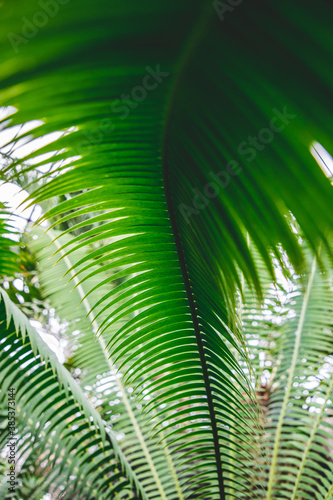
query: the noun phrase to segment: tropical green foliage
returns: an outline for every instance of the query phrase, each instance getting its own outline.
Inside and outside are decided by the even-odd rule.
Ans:
[[[56,310],[62,320],[68,323],[67,332],[74,334],[71,340],[73,356],[70,360],[70,369],[80,373],[79,380],[84,387],[90,387],[92,395],[99,398],[103,395],[104,402],[99,409],[105,419],[111,419],[113,429],[124,435],[124,439],[119,442],[128,456],[140,467],[137,473],[144,486],[150,486],[153,474],[153,494],[158,493],[162,496],[169,495],[183,497],[173,462],[169,456],[169,450],[162,447],[167,444],[164,439],[160,445],[157,438],[147,435],[148,421],[129,395],[133,389],[116,375],[116,367],[106,348],[107,335],[113,329],[108,328],[104,334],[100,334],[97,341],[93,334],[99,330],[99,325],[103,323],[107,317],[107,313],[102,307],[96,308],[110,290],[106,285],[96,287],[101,282],[101,276],[89,276],[88,272],[84,271],[85,281],[80,283],[72,269],[74,265],[85,259],[87,253],[80,249],[63,258],[57,264],[57,259],[53,254],[65,243],[71,240],[50,229],[46,234],[39,228],[35,228],[28,234],[31,248],[35,253],[40,265],[40,283],[45,296]],[[140,398],[140,410],[145,402],[143,393]],[[61,280],[67,275],[71,276],[74,281]],[[102,281],[107,280],[108,274],[102,275]],[[95,315],[90,312],[94,304]],[[112,400],[112,411],[109,404]],[[105,378],[100,380],[103,373]],[[92,291],[87,298],[88,291]],[[99,390],[104,387],[104,391]]]
[[[332,97],[330,37],[332,6],[323,0],[316,7],[308,0],[289,3],[257,0],[227,9],[224,2],[140,2],[100,1],[97,6],[85,0],[19,1],[2,5],[0,73],[1,105],[16,108],[1,122],[8,133],[2,177],[27,189],[31,204],[40,204],[47,229],[30,228],[22,239],[37,268],[41,296],[47,311],[54,310],[70,352],[63,367],[28,322],[36,313],[33,303],[16,307],[3,291],[1,317],[2,372],[5,382],[1,401],[6,409],[6,388],[13,384],[17,391],[19,451],[23,466],[17,497],[40,499],[45,492],[64,499],[145,498],[169,500],[287,498],[329,500],[333,495],[333,481],[329,443],[332,429],[327,410],[331,410],[331,269],[332,188],[308,150],[314,139],[332,152],[331,117],[327,107]],[[6,253],[0,258],[1,274],[26,279],[4,236],[0,242]],[[292,278],[294,297],[284,293],[272,299],[270,290],[277,268]],[[266,390],[262,398],[262,357],[271,363]],[[321,470],[321,480],[313,480],[311,472]],[[277,303],[283,299],[283,315]],[[10,228],[0,226],[3,235]]]
[[[248,291],[246,295],[248,300],[243,310],[244,328],[260,401],[262,405],[264,415],[265,437],[262,443],[267,462],[262,474],[265,494],[262,498],[311,499],[329,499],[332,495],[333,476],[332,459],[332,409],[333,383],[332,364],[333,340],[331,319],[333,304],[332,273],[321,273],[316,259],[312,258],[311,270],[304,284],[304,277],[293,277],[286,284],[288,290],[268,288],[267,294],[263,308],[258,307]],[[261,495],[259,490],[257,494],[260,499]]]
[[[19,267],[17,254],[13,251],[13,247],[18,245],[17,241],[13,240],[10,236],[14,237],[15,230],[8,219],[8,213],[5,209],[5,206],[2,206],[2,210],[0,213],[0,278],[6,275],[10,276],[14,274],[19,271]]]
[[[22,481],[28,478],[30,473],[34,473],[38,479],[26,493],[25,498],[47,492],[53,482],[76,498],[95,496],[106,498],[118,491],[135,490],[138,484],[138,492],[143,495],[135,475],[118,447],[116,437],[110,429],[106,428],[98,412],[91,405],[67,370],[59,363],[56,357],[31,326],[27,319],[2,290],[1,295],[1,373],[3,377],[1,399],[2,408],[8,408],[7,393],[13,387],[15,392],[15,413],[17,413],[17,452],[25,457]],[[8,447],[8,430],[6,425],[1,428],[1,446]],[[8,491],[7,476],[9,465],[4,473],[1,487],[3,499]],[[132,481],[131,488],[123,474]]]

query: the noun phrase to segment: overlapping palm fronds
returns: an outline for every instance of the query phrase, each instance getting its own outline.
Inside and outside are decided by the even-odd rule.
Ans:
[[[91,251],[72,265],[71,272],[78,289],[91,277],[97,280],[96,287],[84,292],[86,301],[98,290],[104,294],[90,309],[116,366],[124,375],[124,382],[133,388],[145,381],[154,397],[144,407],[158,419],[156,431],[169,443],[183,468],[179,478],[185,498],[219,499],[246,498],[255,481],[250,464],[257,447],[257,415],[248,402],[253,400],[251,381],[237,360],[243,356],[243,345],[235,329],[236,290],[241,286],[239,269],[247,283],[259,292],[263,291],[254,253],[246,242],[249,235],[269,273],[274,274],[273,258],[283,261],[285,251],[298,272],[306,272],[305,258],[289,217],[295,217],[303,237],[315,254],[321,242],[325,253],[332,253],[328,240],[333,221],[331,206],[332,188],[308,150],[314,139],[333,152],[328,105],[333,96],[330,73],[332,5],[320,0],[316,11],[309,0],[296,0],[291,11],[288,1],[256,0],[224,15],[219,2],[140,2],[100,1],[98,8],[89,1],[70,0],[29,39],[15,41],[8,35],[22,33],[22,18],[34,19],[39,2],[22,0],[4,6],[0,64],[2,104],[16,106],[11,125],[39,119],[42,123],[34,132],[35,138],[58,132],[59,139],[26,155],[22,169],[15,160],[3,173],[14,180],[22,172],[45,167],[51,160],[43,154],[53,154],[54,170],[44,175],[50,182],[33,184],[32,203],[54,200],[54,206],[42,217],[54,227],[68,224],[62,235],[75,232],[75,237],[63,242],[57,253],[63,260],[82,249]],[[183,486],[190,470],[192,480]],[[102,306],[105,318],[97,313]],[[164,419],[172,411],[174,419]]]
[[[14,457],[15,477],[13,492],[18,492],[18,477],[21,467],[27,476],[33,473],[39,480],[39,489],[45,493],[51,485],[52,494],[60,494],[64,489],[75,498],[89,497],[108,498],[118,491],[132,493],[132,499],[138,496],[146,498],[144,491],[132,469],[118,446],[116,435],[104,422],[75,381],[35,330],[21,311],[10,300],[5,291],[1,290],[0,332],[1,352],[0,361],[2,377],[1,398],[1,406],[4,417],[4,425],[1,429],[1,446],[6,452],[8,446],[14,444]],[[12,498],[7,480],[13,463],[6,460],[1,486],[3,498]],[[7,416],[12,425],[7,426]],[[15,404],[8,404],[9,399]]]

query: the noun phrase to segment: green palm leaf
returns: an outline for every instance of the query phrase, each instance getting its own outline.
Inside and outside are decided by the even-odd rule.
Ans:
[[[267,492],[267,500],[277,496],[294,500],[298,498],[325,498],[333,483],[333,465],[329,459],[325,445],[331,433],[332,426],[326,414],[332,407],[333,376],[329,357],[332,353],[333,346],[331,327],[331,312],[333,304],[333,298],[329,275],[319,274],[317,261],[314,259],[305,292],[301,295],[296,292],[293,297],[296,316],[294,320],[289,322],[283,337],[279,338],[281,357],[273,384],[274,391],[271,397],[268,415],[268,446],[272,446],[271,455],[271,464]],[[320,469],[320,479],[313,480],[313,472]],[[288,470],[288,484],[283,478],[284,470]]]
[[[15,393],[16,420],[18,437],[16,451],[19,457],[27,462],[27,466],[35,466],[34,461],[38,452],[51,468],[47,482],[53,481],[57,488],[67,486],[67,494],[75,492],[76,496],[81,494],[101,498],[110,498],[118,491],[138,492],[141,498],[146,498],[145,493],[119,447],[114,432],[106,427],[99,414],[93,407],[80,388],[68,372],[59,362],[56,356],[47,346],[23,314],[9,299],[5,291],[1,289],[1,372],[5,378],[2,385],[1,400],[1,408],[7,408],[7,390],[13,386]],[[5,450],[8,442],[8,431],[7,427],[1,431],[1,445]],[[38,461],[39,473],[45,466]],[[8,492],[8,484],[3,485]]]
[[[12,224],[12,222],[8,219],[9,215],[0,202],[0,277],[8,276],[12,276],[16,273],[20,271],[18,262],[18,258],[17,254],[12,249],[13,247],[18,246],[18,242],[12,239],[14,235],[17,235],[17,232]]]
[[[269,271],[273,274],[272,255],[282,260],[281,244],[298,270],[304,266],[304,257],[288,219],[290,210],[296,218],[306,239],[315,250],[321,240],[330,252],[326,237],[332,226],[331,187],[309,154],[309,146],[314,139],[332,151],[327,104],[332,96],[332,85],[325,69],[332,53],[328,45],[332,7],[322,0],[315,13],[311,1],[295,1],[292,13],[287,1],[244,3],[230,19],[222,23],[210,1],[199,7],[190,2],[165,1],[155,7],[149,2],[102,2],[100,10],[88,2],[71,1],[57,16],[13,57],[8,44],[2,44],[1,75],[2,102],[19,108],[11,124],[39,118],[45,122],[36,131],[35,136],[77,127],[53,143],[26,157],[25,171],[45,166],[49,160],[35,155],[57,151],[54,160],[74,158],[70,165],[61,164],[51,181],[38,187],[31,198],[38,203],[64,195],[68,197],[44,215],[56,225],[82,214],[91,219],[70,229],[88,228],[58,250],[66,255],[97,242],[108,242],[91,254],[95,261],[94,276],[116,271],[106,282],[124,279],[124,284],[109,291],[104,301],[108,314],[99,331],[108,331],[107,345],[128,384],[139,385],[143,378],[156,397],[145,406],[161,416],[172,409],[176,411],[174,419],[163,427],[167,439],[176,443],[184,464],[195,473],[185,494],[205,498],[244,498],[252,480],[250,470],[244,471],[256,441],[251,428],[256,426],[256,417],[244,403],[252,398],[249,381],[238,364],[236,352],[243,354],[237,336],[230,333],[240,269],[246,280],[260,291],[260,282],[253,255],[247,244],[246,232],[254,243]],[[11,6],[5,6],[6,31],[20,32],[20,14],[33,17],[36,3],[19,0],[14,18]],[[215,182],[215,195],[207,183],[222,171],[230,184]],[[119,107],[122,94],[128,92],[139,98]],[[193,188],[203,193],[205,209],[193,197]],[[252,134],[263,138],[258,148],[248,145]],[[75,268],[82,283],[87,279],[79,262]],[[149,74],[149,85],[160,84],[149,92],[143,85]],[[321,27],[319,34],[312,27],[314,14]],[[19,161],[6,170],[16,176]],[[133,37],[135,49],[128,49],[128,33]],[[312,100],[316,100],[320,121],[313,111]],[[318,58],[308,59],[315,45]],[[286,58],[286,44],[291,57]],[[308,79],[312,85],[302,85]]]
[[[327,499],[331,497],[333,480],[333,469],[330,457],[332,424],[330,419],[333,392],[332,353],[333,347],[331,314],[333,303],[333,297],[331,283],[331,272],[321,273],[317,261],[313,259],[310,274],[306,277],[292,277],[287,284],[289,291],[280,291],[280,299],[274,299],[273,289],[268,290],[264,309],[259,308],[247,293],[247,300],[243,315],[245,333],[248,340],[250,357],[256,361],[252,364],[256,377],[256,385],[265,410],[265,439],[263,443],[268,459],[262,482],[266,493],[258,492],[259,498],[313,499]],[[261,387],[261,379],[264,374],[266,383]],[[270,371],[269,375],[265,374],[266,369]]]
[[[129,396],[129,387],[124,386],[113,362],[107,351],[104,339],[108,333],[95,337],[93,333],[98,331],[99,325],[90,312],[92,304],[98,304],[111,289],[105,285],[97,288],[89,297],[85,298],[86,293],[109,276],[105,274],[102,278],[92,276],[80,285],[72,268],[76,263],[86,259],[86,251],[81,249],[58,261],[54,254],[65,243],[72,239],[67,236],[60,236],[59,232],[50,229],[45,235],[43,228],[35,228],[28,233],[28,244],[35,253],[39,266],[39,280],[43,291],[51,306],[55,308],[61,320],[68,323],[67,330],[75,334],[69,340],[73,350],[71,366],[81,370],[80,382],[84,386],[96,385],[102,374],[109,379],[113,378],[112,387],[107,383],[107,393],[111,393],[115,400],[117,392],[121,394],[120,401],[117,405],[112,404],[112,411],[110,416],[110,396],[99,392],[94,396],[104,396],[103,414],[105,419],[112,417],[112,428],[125,435],[124,444],[126,457],[135,463],[135,470],[146,491],[151,490],[150,498],[176,498],[183,500],[182,492],[172,459],[166,447],[165,451],[149,433],[150,425],[138,409],[133,399],[133,394]],[[95,308],[100,323],[106,318],[108,312]],[[74,280],[67,283],[62,278],[68,273]],[[87,265],[93,266],[95,262],[91,260]],[[138,450],[142,451],[138,458]],[[73,281],[76,287],[73,291]],[[174,480],[170,482],[170,475]],[[167,445],[164,441],[161,446]],[[118,445],[122,447],[121,440]],[[89,275],[87,270],[84,275]]]

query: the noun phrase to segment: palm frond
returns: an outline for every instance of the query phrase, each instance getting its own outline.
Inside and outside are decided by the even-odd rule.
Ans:
[[[20,457],[30,466],[34,465],[33,460],[40,454],[36,469],[50,468],[47,482],[53,481],[53,487],[67,487],[66,494],[87,495],[91,498],[110,498],[117,491],[122,490],[139,494],[141,498],[147,498],[140,484],[118,445],[116,435],[106,425],[67,370],[59,362],[56,356],[48,347],[23,314],[9,299],[5,291],[1,289],[1,372],[4,377],[1,395],[1,405],[3,409],[8,407],[7,394],[8,390],[14,389],[16,421],[16,461]],[[6,448],[9,436],[7,426],[1,433],[1,446]]]
[[[251,479],[250,471],[238,477],[251,453],[251,425],[256,427],[256,419],[243,402],[252,398],[250,384],[233,353],[242,351],[236,335],[230,333],[240,269],[246,280],[260,291],[260,279],[246,237],[246,231],[273,275],[272,254],[281,261],[281,244],[298,270],[305,266],[304,256],[288,219],[290,210],[296,218],[304,237],[315,252],[321,240],[331,254],[327,236],[332,226],[331,187],[309,153],[310,143],[315,139],[332,151],[327,104],[332,98],[331,80],[323,68],[329,68],[332,6],[321,0],[315,13],[311,1],[295,0],[292,13],[288,2],[258,1],[240,6],[236,15],[221,23],[212,3],[198,4],[169,0],[152,6],[151,2],[103,2],[100,10],[89,2],[73,0],[28,44],[22,44],[16,56],[2,43],[1,84],[3,105],[10,104],[18,109],[11,124],[42,118],[43,124],[35,131],[35,138],[56,131],[65,132],[59,140],[24,158],[33,161],[25,170],[43,167],[49,161],[39,155],[56,151],[53,161],[73,158],[70,164],[60,164],[50,182],[38,187],[30,198],[38,203],[64,195],[69,197],[44,214],[55,226],[78,215],[89,214],[91,219],[68,230],[87,229],[60,248],[67,255],[92,243],[113,240],[93,253],[96,265],[91,274],[119,271],[106,280],[125,279],[122,288],[115,287],[104,299],[109,314],[98,330],[116,329],[108,334],[108,348],[129,384],[138,385],[143,377],[156,397],[145,406],[163,416],[162,404],[176,411],[174,419],[163,428],[167,438],[176,443],[185,463],[196,472],[186,494],[206,498],[245,498]],[[11,5],[3,7],[8,31],[19,32],[21,15],[34,16],[34,2],[19,0],[13,17]],[[134,97],[121,106],[122,94],[130,91]],[[88,278],[82,275],[81,262],[74,266],[82,283]],[[320,34],[311,29],[314,15],[321,27]],[[253,133],[261,139],[257,149],[251,145]],[[135,49],[128,49],[128,33],[132,33]],[[17,177],[16,162],[6,171]],[[143,86],[147,80],[156,87],[150,92]],[[315,45],[317,58],[308,58]],[[189,439],[196,452],[191,454],[188,449]],[[315,99],[320,118],[312,110]],[[217,176],[213,187],[208,183]]]
[[[173,460],[164,440],[159,444],[157,438],[153,439],[149,430],[152,425],[138,408],[132,388],[124,384],[111,358],[108,354],[105,339],[108,334],[108,330],[103,334],[95,336],[99,328],[99,323],[104,321],[107,316],[107,311],[103,311],[102,307],[95,307],[110,291],[110,287],[106,285],[96,288],[98,283],[107,279],[108,274],[95,277],[91,276],[81,284],[75,276],[74,263],[85,261],[85,267],[94,266],[94,261],[86,262],[86,249],[80,249],[58,261],[57,252],[62,245],[71,240],[71,236],[62,236],[58,231],[50,230],[46,232],[41,228],[36,227],[28,232],[28,245],[36,254],[36,258],[39,264],[39,281],[45,297],[56,311],[62,321],[68,323],[66,330],[74,335],[68,337],[73,355],[71,361],[72,368],[80,370],[80,383],[83,387],[92,386],[99,391],[93,395],[104,398],[103,415],[105,420],[111,418],[112,428],[125,436],[119,444],[135,469],[138,477],[149,493],[148,498],[176,498],[180,500],[184,499]],[[98,320],[90,314],[93,303]],[[66,276],[74,277],[73,281],[66,282]],[[88,298],[84,297],[91,289],[95,289]],[[105,394],[97,386],[106,386]],[[88,276],[88,270],[82,276]],[[144,400],[140,400],[140,405],[144,404]],[[112,401],[112,412],[109,408]],[[118,405],[113,401],[118,399]]]
[[[12,238],[19,235],[17,231],[12,224],[8,210],[7,211],[1,202],[0,204],[0,277],[8,276],[12,277],[20,271],[18,260],[18,255],[12,249],[19,245],[18,241],[17,241]]]
[[[267,500],[277,495],[283,498],[325,498],[333,482],[333,464],[329,458],[330,454],[328,440],[331,435],[332,424],[327,413],[332,409],[333,383],[332,361],[331,357],[333,350],[331,313],[333,305],[333,297],[329,274],[323,275],[319,273],[317,261],[313,261],[306,289],[302,295],[299,291],[293,294],[292,301],[295,316],[294,320],[287,323],[284,335],[279,339],[281,356],[272,385],[272,393],[269,408],[267,429],[271,460],[267,493]],[[314,481],[313,474],[314,470],[321,470],[321,476]],[[287,482],[285,474],[281,483],[282,476],[287,470],[288,474]]]
[[[258,491],[258,497],[268,500],[275,498],[298,499],[327,499],[331,496],[333,480],[333,465],[331,455],[333,381],[332,360],[333,345],[332,334],[332,323],[333,293],[331,283],[331,271],[321,273],[316,259],[312,259],[311,270],[305,282],[304,276],[291,279],[288,285],[291,290],[281,293],[281,301],[273,301],[272,289],[267,295],[266,305],[264,309],[254,309],[251,300],[245,309],[243,318],[245,331],[249,344],[250,356],[260,358],[253,366],[257,374],[257,388],[265,410],[265,439],[263,443],[268,459],[262,479],[262,485],[266,492],[265,496]],[[271,373],[265,376],[266,383],[261,387],[261,378],[267,369]],[[319,475],[314,480],[314,473]],[[270,367],[264,366],[267,361]]]

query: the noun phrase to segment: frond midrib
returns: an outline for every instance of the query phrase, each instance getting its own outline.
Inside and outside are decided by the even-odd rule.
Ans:
[[[135,433],[142,448],[143,452],[151,471],[162,500],[167,500],[167,496],[165,492],[147,445],[139,424],[132,409],[126,393],[126,389],[119,377],[115,377],[116,383],[122,395],[121,397],[129,417]],[[70,275],[81,298],[83,306],[87,312],[87,316],[90,320],[96,335],[100,328],[92,312],[92,308],[80,283],[80,281],[72,267],[72,263],[59,242],[52,230],[50,229],[46,234],[50,237],[51,241],[57,248],[68,269],[68,274]],[[101,333],[97,335],[97,339],[111,373],[116,374],[117,370],[111,358],[107,354],[107,347],[102,334]],[[183,500],[182,494],[178,480],[177,474],[174,470],[173,462],[168,461],[176,488],[179,495],[179,500]]]
[[[166,200],[170,222],[172,229],[179,262],[189,305],[202,368],[212,429],[219,487],[220,500],[225,500],[225,491],[219,440],[218,430],[214,407],[208,367],[202,339],[201,332],[194,295],[191,287],[189,273],[187,269],[185,256],[182,245],[177,223],[169,178],[168,152],[169,134],[171,123],[173,110],[180,85],[187,67],[192,58],[194,52],[200,41],[204,35],[209,21],[212,15],[212,10],[209,2],[205,7],[204,11],[187,42],[178,63],[178,71],[170,92],[164,131],[162,154],[163,175]]]
[[[277,465],[280,442],[280,438],[284,419],[291,391],[298,355],[300,346],[301,338],[310,297],[314,281],[317,264],[316,257],[313,260],[311,271],[303,301],[300,315],[295,336],[295,341],[291,365],[289,371],[288,381],[278,422],[275,436],[272,459],[267,490],[266,500],[271,500],[273,492],[274,482]]]

